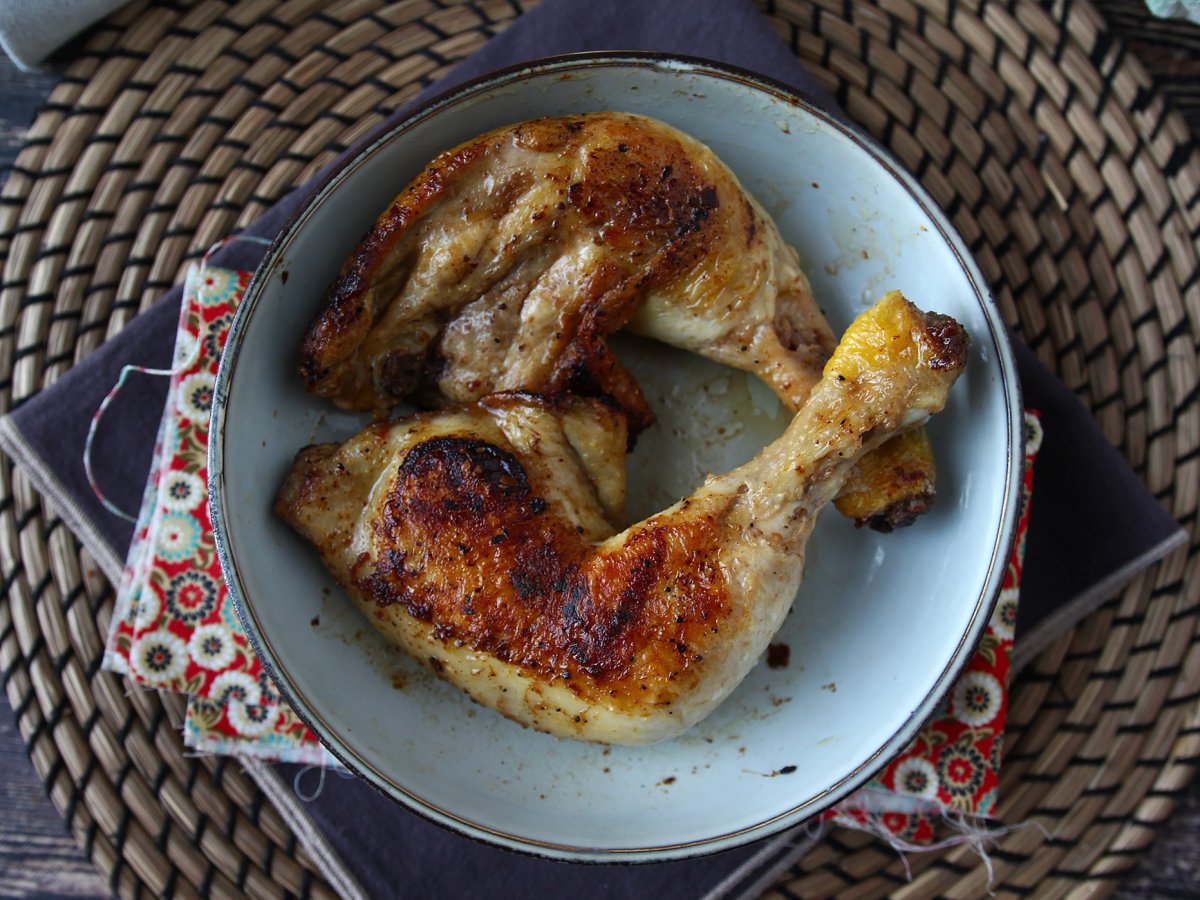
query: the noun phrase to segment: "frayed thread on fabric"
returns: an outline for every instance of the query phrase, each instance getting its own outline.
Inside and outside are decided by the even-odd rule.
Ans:
[[[136,373],[156,377],[171,377],[184,371],[195,362],[200,346],[198,338],[186,353],[175,360],[170,368],[166,369],[130,364],[123,366],[116,382],[101,402],[91,420],[85,442],[83,457],[83,464],[89,485],[97,499],[108,512],[128,522],[136,523],[138,517],[122,509],[106,496],[93,471],[92,452],[95,439],[101,421],[109,406],[120,392],[129,376]],[[270,245],[270,241],[261,237],[250,235],[233,235],[215,243],[202,256],[199,264],[198,275],[202,277],[211,256],[226,245],[239,241]],[[197,287],[197,300],[200,299],[202,288]]]
[[[337,766],[315,765],[304,765],[296,774],[293,779],[293,792],[298,799],[305,803],[309,803],[319,798],[324,789],[327,771],[343,779],[350,779],[355,778],[353,774]],[[315,769],[318,773],[318,779],[315,787],[310,793],[304,790],[301,783],[305,775]]]
[[[991,888],[995,878],[995,872],[989,851],[1006,835],[1033,827],[1039,829],[1047,840],[1052,836],[1041,823],[1033,820],[1009,825],[988,826],[986,818],[942,809],[940,816],[941,824],[954,833],[943,839],[928,843],[914,843],[898,836],[884,824],[883,814],[854,808],[852,814],[840,813],[832,820],[842,826],[867,832],[890,846],[898,855],[904,867],[907,880],[912,882],[912,873],[907,854],[930,852],[968,845],[980,858],[987,872],[989,896],[994,894]]]

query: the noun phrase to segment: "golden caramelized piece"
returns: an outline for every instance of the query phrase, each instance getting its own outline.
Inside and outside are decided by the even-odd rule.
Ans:
[[[759,376],[793,412],[803,404],[835,342],[792,248],[784,242],[775,224],[711,150],[684,133],[648,118],[615,112],[535,120],[494,130],[439,156],[395,198],[345,264],[301,346],[301,371],[310,390],[344,407],[385,416],[398,401],[411,399],[426,407],[470,401],[497,391],[567,392],[607,398],[626,412],[632,438],[654,420],[640,389],[607,347],[606,336],[623,327]],[[883,503],[905,502],[887,492]],[[859,489],[860,506],[872,494]]]
[[[841,493],[834,501],[835,508],[843,515],[853,519],[858,527],[864,525],[884,533],[909,525],[929,508],[935,495],[935,463],[927,432],[921,427],[897,436],[863,457],[849,475]]]
[[[275,511],[316,547],[326,565],[374,625],[391,641],[487,706],[534,728],[565,737],[616,743],[644,743],[675,737],[710,713],[743,679],[768,644],[797,594],[807,541],[818,511],[837,494],[848,471],[868,448],[939,411],[965,360],[966,335],[953,319],[924,314],[894,293],[857,319],[785,433],[745,466],[708,480],[692,496],[616,535],[612,525],[620,484],[598,482],[626,440],[608,406],[576,398],[548,400],[525,394],[500,394],[444,411],[371,426],[344,444],[310,447],[300,453],[278,496]]]

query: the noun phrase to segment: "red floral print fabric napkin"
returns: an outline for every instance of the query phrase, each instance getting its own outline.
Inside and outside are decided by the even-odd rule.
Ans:
[[[186,279],[167,403],[155,449],[153,462],[122,579],[106,647],[105,667],[122,673],[143,686],[187,694],[190,698],[185,726],[185,743],[203,751],[247,753],[284,761],[326,764],[330,760],[318,741],[281,699],[248,642],[223,581],[208,514],[206,477],[209,418],[217,368],[234,313],[249,280],[249,274],[205,265],[191,269]]]

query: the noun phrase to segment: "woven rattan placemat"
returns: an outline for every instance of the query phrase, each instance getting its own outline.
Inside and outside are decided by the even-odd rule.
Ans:
[[[1151,839],[1200,761],[1200,585],[1195,538],[1200,451],[1196,337],[1200,332],[1200,161],[1182,121],[1088,3],[956,2],[766,2],[770,22],[845,108],[918,176],[962,232],[993,287],[1006,318],[1092,409],[1107,434],[1194,537],[1191,545],[1144,574],[1041,656],[1013,685],[999,808],[1000,819],[1041,823],[1002,837],[991,857],[998,896],[1110,887]],[[0,404],[8,410],[50,383],[177,281],[186,262],[253,217],[521,12],[523,1],[200,0],[128,7],[93,33],[36,120],[0,198]],[[0,668],[33,762],[76,837],[119,894],[330,894],[286,824],[234,762],[182,754],[179,698],[134,691],[99,667],[114,594],[78,543],[7,459],[0,461]],[[966,847],[909,856],[912,881],[894,851],[858,832],[835,831],[778,883],[782,895],[982,895],[989,872]]]

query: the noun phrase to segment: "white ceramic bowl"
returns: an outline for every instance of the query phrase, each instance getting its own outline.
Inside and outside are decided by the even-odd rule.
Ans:
[[[340,168],[270,248],[237,313],[218,378],[210,454],[212,510],[223,570],[249,636],[289,702],[344,765],[396,800],[452,829],[502,845],[560,858],[633,861],[675,858],[731,847],[799,823],[850,793],[906,746],[954,682],[986,625],[1007,563],[1018,505],[1021,411],[1013,364],[999,315],[963,243],[923,190],[870,140],[785,88],[742,72],[695,61],[626,54],[555,59],[505,72],[451,93],[421,109]],[[858,529],[830,510],[812,537],[804,584],[777,640],[791,649],[787,668],[760,665],[716,713],[680,739],[646,748],[603,747],[561,740],[530,731],[474,704],[389,648],[327,576],[315,553],[270,513],[273,496],[296,450],[309,442],[347,437],[365,423],[306,394],[296,373],[297,342],[344,258],[392,196],[437,153],[494,127],[538,116],[615,109],[658,117],[709,144],[771,213],[799,254],[836,329],[888,289],[899,288],[922,307],[951,314],[965,325],[973,339],[969,365],[930,430],[939,465],[939,495],[933,511],[910,529],[886,536]],[[781,431],[787,419],[769,394],[750,377],[631,339],[621,347],[661,418],[629,459],[631,522],[692,490],[705,471],[722,471],[745,460]]]

